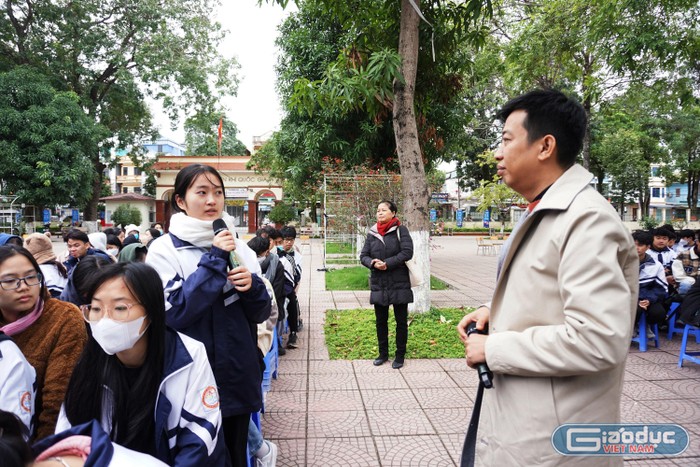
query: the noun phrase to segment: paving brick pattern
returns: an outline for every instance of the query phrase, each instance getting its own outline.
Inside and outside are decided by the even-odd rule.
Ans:
[[[392,370],[389,362],[376,368],[370,360],[330,361],[323,337],[323,324],[326,309],[370,308],[368,292],[326,292],[322,269],[323,243],[316,240],[299,241],[304,257],[304,271],[299,297],[304,328],[299,334],[299,348],[289,350],[280,359],[279,376],[266,398],[266,411],[262,420],[264,436],[279,445],[278,466],[323,466],[402,467],[457,466],[478,383],[475,373],[467,367],[464,359],[409,360],[401,370]],[[681,338],[677,334],[671,342],[662,337],[659,347],[640,354],[635,343],[631,345],[627,361],[622,401],[623,422],[658,423],[679,423],[690,433],[690,447],[680,456],[665,459],[657,457],[624,459],[626,466],[700,466],[700,365],[686,364],[683,369],[676,368]],[[496,270],[496,256],[476,255],[476,241],[468,237],[441,237],[435,239],[431,254],[431,272],[451,286],[449,290],[432,292],[431,300],[434,306],[476,306],[489,300],[493,289]],[[700,351],[700,345],[693,341],[689,348]]]

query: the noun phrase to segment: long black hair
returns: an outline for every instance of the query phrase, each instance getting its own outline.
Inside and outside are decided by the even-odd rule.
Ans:
[[[32,253],[25,249],[24,247],[10,244],[0,246],[0,266],[9,258],[16,255],[24,256],[32,265],[36,273],[41,273],[41,270],[37,262]],[[46,300],[51,297],[46,288],[45,281],[42,276],[41,289],[39,297]]]
[[[154,448],[155,430],[154,409],[159,387],[163,376],[165,341],[165,302],[161,279],[153,268],[143,263],[114,263],[99,270],[88,293],[90,299],[103,284],[113,279],[122,278],[126,286],[146,311],[146,317],[150,323],[145,333],[148,343],[145,360],[134,382],[127,379],[127,372],[132,371],[123,366],[116,355],[107,355],[91,335],[74,370],[67,389],[65,400],[65,412],[72,426],[85,423],[93,419],[102,420],[105,413],[112,420],[110,438],[119,444],[140,452],[152,453]]]
[[[174,212],[184,212],[177,204],[178,198],[184,200],[187,191],[192,185],[197,177],[202,174],[205,174],[211,183],[215,184],[211,177],[214,177],[219,183],[223,190],[224,186],[224,182],[219,172],[212,167],[204,164],[192,164],[179,171],[174,182],[174,189],[171,198],[171,207]]]
[[[0,409],[0,458],[4,467],[23,467],[30,464],[34,457],[28,444],[24,441],[24,436],[28,434],[25,426],[15,414]]]

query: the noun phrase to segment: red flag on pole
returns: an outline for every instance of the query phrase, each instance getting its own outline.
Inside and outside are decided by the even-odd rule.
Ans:
[[[218,140],[217,145],[218,143],[218,147],[219,155],[221,152],[222,135],[223,123],[223,119],[221,116],[218,128]]]

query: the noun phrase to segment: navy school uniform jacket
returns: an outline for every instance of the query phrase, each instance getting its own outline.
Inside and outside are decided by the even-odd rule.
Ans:
[[[219,397],[215,387],[216,383],[207,359],[202,343],[166,327],[163,376],[160,385],[154,411],[155,431],[153,438],[155,457],[168,465],[183,466],[210,465],[224,465],[227,455],[223,434]],[[84,425],[72,427],[62,406],[55,431],[61,436],[65,430],[75,430]],[[100,422],[103,431],[107,433],[111,431],[111,413],[103,412]],[[99,466],[108,464],[94,463]],[[137,462],[132,465],[142,465]]]
[[[169,234],[159,237],[152,244],[145,262],[157,270],[163,282],[166,300],[166,321],[168,325],[204,344],[219,389],[222,415],[227,417],[255,412],[262,408],[262,396],[261,392],[262,370],[257,343],[257,324],[265,321],[270,315],[271,300],[261,278],[254,274],[251,287],[247,292],[237,292],[227,280],[228,253],[216,247],[208,251]]]
[[[668,287],[664,271],[663,266],[656,261],[647,253],[643,261],[640,262],[639,269],[639,300],[648,300],[652,303],[656,303],[662,301],[666,298]]]

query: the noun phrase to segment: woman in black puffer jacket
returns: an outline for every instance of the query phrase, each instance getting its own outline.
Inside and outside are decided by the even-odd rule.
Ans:
[[[396,216],[397,208],[392,201],[381,201],[377,209],[377,224],[371,227],[360,256],[361,263],[371,270],[371,286],[370,303],[374,305],[375,311],[379,356],[373,362],[376,367],[389,360],[388,343],[388,315],[389,305],[393,305],[396,324],[396,353],[392,368],[397,369],[401,368],[404,362],[408,334],[407,315],[408,304],[413,302],[413,298],[408,269],[405,263],[413,257],[413,245],[408,229],[402,225]]]

